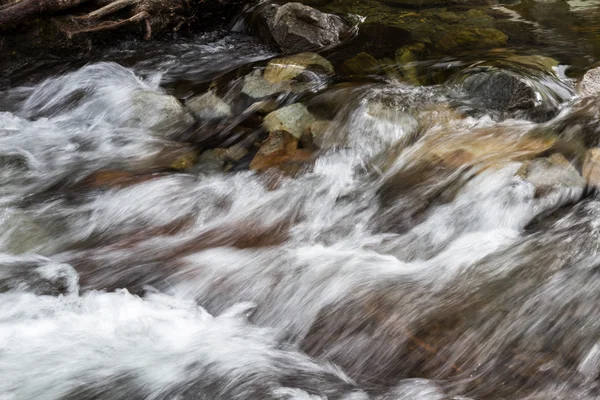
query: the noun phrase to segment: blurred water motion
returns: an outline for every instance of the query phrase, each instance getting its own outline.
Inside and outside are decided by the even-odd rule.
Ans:
[[[462,56],[427,57],[407,63],[400,57],[383,69],[381,58],[358,54],[361,68],[346,59],[354,44],[358,53],[366,49],[361,37],[323,54],[335,64],[311,54],[268,62],[276,53],[239,32],[205,43],[145,44],[139,52],[121,49],[108,52],[104,60],[29,84],[4,87],[0,130],[0,399],[562,399],[595,399],[599,397],[600,349],[600,201],[596,198],[600,117],[597,93],[578,96],[573,80],[565,76],[565,63],[580,62],[597,43],[585,41],[576,49],[561,47],[571,34],[594,35],[569,28],[584,17],[595,21],[598,7],[582,2],[560,2],[573,20],[557,27],[555,18],[535,10],[548,4],[526,1],[502,7],[516,14],[531,33],[556,33],[557,43],[546,52],[560,59],[478,49]],[[306,62],[299,71],[288,66]]]

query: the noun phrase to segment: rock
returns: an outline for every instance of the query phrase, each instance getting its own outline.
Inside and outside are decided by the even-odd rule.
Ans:
[[[436,47],[442,51],[449,51],[465,49],[500,47],[506,45],[508,38],[503,32],[493,28],[458,27],[450,30],[439,40]]]
[[[535,55],[518,55],[512,54],[502,59],[491,62],[492,65],[505,67],[510,69],[514,69],[519,67],[532,69],[536,69],[540,71],[544,71],[549,73],[553,73],[553,68],[559,65],[558,61],[550,57]]]
[[[212,91],[206,92],[208,93],[193,97],[186,102],[186,106],[191,112],[195,118],[202,122],[213,122],[233,117],[233,114],[230,105],[226,103]]]
[[[365,76],[375,74],[380,70],[381,66],[379,61],[369,54],[365,52],[362,52],[344,62],[341,67],[342,72],[347,75]]]
[[[182,132],[190,128],[194,123],[194,119],[188,111],[179,100],[172,96],[148,90],[149,91],[138,91],[133,94],[131,116],[127,123],[131,126],[140,126],[145,127],[157,133],[162,137],[168,137]]]
[[[587,96],[596,94],[600,93],[600,67],[596,67],[586,72],[581,80],[578,85],[579,94],[583,96]]]
[[[160,174],[155,173],[143,174],[134,174],[128,171],[112,170],[99,170],[91,174],[81,182],[86,187],[94,189],[105,189],[122,188],[135,185],[141,183],[163,176]]]
[[[538,158],[528,162],[525,162],[517,173],[518,176],[531,183],[535,186],[535,197],[543,197],[559,190],[563,190],[567,189],[582,192],[586,185],[586,181],[563,155],[556,153],[547,158]]]
[[[562,113],[543,127],[539,127],[549,134],[555,135],[566,142],[571,144],[582,156],[587,148],[600,147],[600,135],[597,134],[600,132],[600,94],[585,97],[577,100],[571,104],[567,113]]]
[[[41,256],[33,255],[12,255],[2,254],[0,257],[0,293],[12,290],[25,291],[40,296],[44,295],[49,296],[57,296],[62,295],[77,294],[79,289],[78,282],[79,277],[75,269],[71,265],[59,263]]]
[[[484,1],[464,0],[382,0],[383,3],[395,6],[416,7],[423,7],[442,6],[464,4],[485,4]]]
[[[263,124],[264,128],[269,132],[282,130],[287,132],[299,140],[309,127],[315,120],[314,116],[311,114],[303,104],[297,103],[277,110],[264,117]]]
[[[234,162],[238,162],[243,158],[250,152],[245,148],[239,145],[234,145],[228,148],[218,148],[213,150],[214,154],[215,154],[221,159],[225,161]]]
[[[309,131],[313,144],[320,148],[326,147],[327,133],[332,126],[332,121],[315,121],[309,126]]]
[[[417,54],[425,50],[425,45],[422,43],[415,43],[415,44],[404,46],[396,51],[396,61],[400,68],[402,74],[403,80],[413,85],[420,85],[419,75],[415,63],[418,59]]]
[[[302,149],[298,149],[298,139],[287,132],[279,130],[271,132],[268,138],[262,144],[258,152],[250,164],[250,170],[263,171],[276,167],[284,172],[295,174],[303,163],[310,159],[312,155],[310,151]]]
[[[277,94],[287,92],[293,91],[289,82],[279,82],[273,83],[264,79],[262,71],[257,69],[244,77],[244,84],[241,92],[254,99],[260,99]]]
[[[225,162],[219,154],[216,148],[215,150],[208,150],[203,152],[198,158],[195,168],[198,172],[209,174],[214,174],[223,172],[223,167]]]
[[[325,48],[339,44],[351,30],[348,24],[336,15],[324,13],[300,3],[288,3],[283,5],[269,4],[260,8],[255,16],[256,27],[260,36],[269,40],[279,47],[284,53],[296,53]]]
[[[274,59],[269,62],[263,74],[263,78],[268,82],[274,84],[289,81],[297,77],[306,71],[330,75],[334,73],[334,69],[331,63],[320,55],[313,53],[301,53],[289,57]]]
[[[459,79],[455,81],[465,93],[464,98],[469,105],[484,112],[495,111],[502,117],[524,118],[540,122],[548,120],[555,116],[560,104],[570,99],[573,94],[573,90],[568,83],[562,81],[550,70],[525,67],[525,63],[518,66],[513,63],[510,70],[505,60],[503,68],[484,66],[466,69],[459,75]]]
[[[600,148],[594,148],[588,150],[585,155],[585,158],[582,171],[583,176],[587,181],[587,185],[595,189],[600,189]]]

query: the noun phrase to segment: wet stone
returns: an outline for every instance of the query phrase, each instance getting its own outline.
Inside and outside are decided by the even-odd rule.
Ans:
[[[508,38],[503,32],[493,28],[464,28],[455,28],[447,32],[438,42],[436,46],[440,51],[448,51],[466,49],[500,47],[506,45]]]
[[[288,172],[291,174],[295,174],[302,163],[310,159],[312,153],[308,150],[298,149],[298,139],[286,131],[279,130],[271,132],[268,138],[262,144],[258,152],[250,164],[250,170],[263,171],[276,167],[284,172]]]
[[[263,76],[266,81],[274,84],[289,81],[297,77],[306,71],[328,75],[334,74],[334,69],[330,62],[318,54],[312,53],[301,53],[289,57],[273,59],[269,62],[264,72]]]
[[[166,138],[177,134],[193,126],[194,120],[192,116],[178,99],[174,97],[152,91],[138,91],[133,94],[132,101],[132,117],[128,120],[128,125],[133,126],[143,126],[148,128],[160,135]]]
[[[289,133],[298,139],[301,138],[308,128],[315,120],[314,116],[311,114],[303,104],[297,103],[277,110],[264,117],[263,124],[264,128],[269,132],[283,130]]]
[[[600,67],[598,67],[590,70],[585,73],[578,85],[578,90],[581,96],[587,96],[596,94],[600,93]]]
[[[577,171],[565,157],[560,154],[556,153],[547,158],[540,158],[524,163],[517,175],[535,186],[535,197],[543,197],[558,190],[566,189],[581,193],[586,185],[586,181]]]
[[[270,82],[265,79],[261,70],[257,69],[244,77],[242,92],[253,99],[260,99],[282,93],[292,91],[291,84],[287,81],[279,82]]]
[[[586,151],[582,172],[583,177],[587,180],[588,186],[597,190],[600,189],[600,148],[594,148]]]
[[[379,61],[369,54],[365,52],[362,52],[344,62],[341,67],[342,72],[347,75],[366,76],[370,75],[375,74],[380,70],[381,66]]]
[[[231,118],[233,115],[230,105],[225,102],[214,93],[211,91],[202,95],[191,98],[186,102],[186,106],[199,121],[206,122],[211,122]]]
[[[285,53],[295,53],[325,48],[339,44],[349,32],[350,28],[345,21],[336,15],[324,13],[300,3],[288,3],[283,5],[269,4],[259,9],[255,18],[258,31],[261,37],[269,39]]]

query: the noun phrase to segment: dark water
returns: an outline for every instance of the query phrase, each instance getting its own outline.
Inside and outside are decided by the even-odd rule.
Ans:
[[[305,71],[272,96],[273,109],[293,105],[296,115],[307,112],[312,136],[302,135],[294,157],[258,173],[254,159],[267,135],[264,118],[268,101],[252,99],[248,77],[265,77],[264,69],[277,52],[245,32],[247,20],[232,21],[231,29],[168,42],[124,43],[106,50],[89,64],[41,59],[4,77],[0,105],[0,399],[407,399],[597,399],[600,395],[600,205],[585,156],[600,143],[599,98],[577,94],[577,79],[600,58],[600,3],[593,1],[529,1],[473,6],[403,8],[373,1],[312,2],[319,8],[359,21],[357,37],[320,54],[331,62],[335,72]],[[192,98],[209,90],[227,103],[225,118],[192,117]],[[463,29],[484,29],[485,36],[466,40]]]

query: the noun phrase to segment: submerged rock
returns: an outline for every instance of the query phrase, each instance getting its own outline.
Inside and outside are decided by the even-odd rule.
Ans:
[[[269,114],[264,118],[263,123],[264,128],[269,132],[282,130],[287,132],[298,139],[305,133],[311,124],[315,121],[314,117],[303,104],[297,103],[277,110]]]
[[[258,152],[250,164],[250,169],[257,171],[264,171],[275,167],[285,172],[292,174],[297,173],[302,164],[311,158],[312,154],[309,150],[298,149],[298,139],[285,131],[278,130],[271,132],[269,136],[262,144]]]
[[[77,273],[73,267],[67,264],[59,263],[43,257],[34,255],[27,255],[17,256],[4,254],[0,254],[0,293],[13,290],[18,291],[24,291],[39,295],[44,295],[53,296],[75,294],[79,291],[78,282],[79,278]]]
[[[231,118],[233,115],[230,105],[226,103],[212,91],[206,93],[189,99],[186,103],[187,108],[189,109],[196,118],[202,122],[208,122]]]
[[[467,48],[481,48],[500,47],[506,45],[508,38],[504,33],[496,29],[492,28],[461,27],[450,30],[442,37],[437,44],[437,48],[442,51],[460,50]]]
[[[284,53],[295,53],[325,48],[339,44],[350,31],[350,27],[346,22],[336,15],[324,13],[300,3],[288,3],[283,5],[269,4],[259,9],[255,17],[257,30],[261,37],[269,40],[279,47]]]
[[[588,186],[596,189],[600,189],[600,148],[594,148],[586,151],[582,172],[583,177],[587,180]]]
[[[467,0],[382,0],[383,3],[395,6],[416,7],[421,7],[444,6],[450,5],[469,4],[480,4],[484,3],[483,1]]]
[[[316,121],[311,124],[309,128],[310,137],[313,144],[320,148],[325,147],[327,142],[326,140],[327,132],[331,129],[333,125],[333,121],[328,121],[322,120],[324,121]]]
[[[264,72],[263,76],[265,80],[271,83],[278,83],[292,80],[307,71],[329,75],[334,74],[334,69],[331,63],[320,55],[313,53],[301,53],[289,57],[273,59],[268,64]]]
[[[291,91],[292,89],[290,83],[286,81],[282,82],[270,82],[265,79],[261,70],[257,69],[244,77],[242,92],[253,99],[260,99],[282,93]]]
[[[540,158],[524,163],[521,168],[517,173],[517,175],[535,186],[535,197],[543,197],[560,190],[571,190],[577,192],[582,192],[586,185],[586,181],[563,155],[556,153],[547,158]]]
[[[570,83],[560,80],[552,70],[544,67],[544,63],[535,64],[533,60],[522,60],[517,63],[505,60],[497,66],[482,65],[467,69],[459,74],[452,82],[458,86],[463,92],[465,103],[477,110],[485,112],[497,112],[504,118],[508,117],[523,118],[541,122],[545,121],[555,116],[560,104],[570,99],[574,93]],[[529,66],[525,63],[529,61]]]
[[[596,95],[582,98],[574,102],[557,117],[540,128],[547,135],[555,135],[571,145],[580,152],[585,152],[586,148],[599,147],[600,145],[600,118],[600,96]]]
[[[344,74],[349,75],[365,76],[375,74],[380,70],[381,66],[380,62],[371,55],[365,52],[362,52],[351,58],[347,60],[342,64],[341,69]]]

